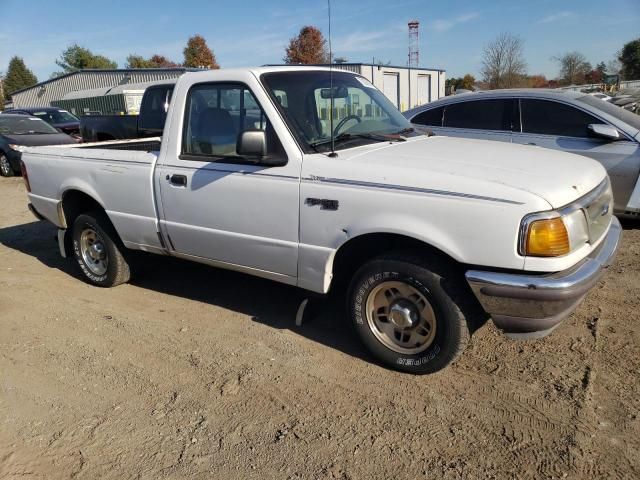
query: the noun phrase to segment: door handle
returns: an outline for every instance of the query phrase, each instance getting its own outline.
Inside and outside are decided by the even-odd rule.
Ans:
[[[530,142],[526,143],[526,145],[537,146],[537,144],[533,142]]]
[[[187,177],[184,175],[172,174],[174,175],[167,175],[166,178],[171,184],[176,186],[185,187],[187,186]]]

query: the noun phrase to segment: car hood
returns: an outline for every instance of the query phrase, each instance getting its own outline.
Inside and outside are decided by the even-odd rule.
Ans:
[[[429,188],[487,197],[497,197],[520,202],[525,201],[522,192],[535,195],[543,199],[553,208],[559,208],[586,194],[600,184],[606,177],[606,170],[598,162],[581,156],[534,146],[513,145],[509,143],[439,136],[426,137],[415,137],[402,142],[369,145],[339,152],[339,158],[344,161],[343,175],[354,175],[354,180],[366,178],[373,182],[420,188]]]
[[[51,134],[4,135],[4,137],[8,143],[25,146],[40,146],[53,145],[74,144],[78,142],[68,135],[61,133],[53,133]]]

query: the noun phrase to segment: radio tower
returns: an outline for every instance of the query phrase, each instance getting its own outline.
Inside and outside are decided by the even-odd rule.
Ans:
[[[419,21],[413,20],[408,22],[409,38],[409,42],[408,67],[419,67]]]

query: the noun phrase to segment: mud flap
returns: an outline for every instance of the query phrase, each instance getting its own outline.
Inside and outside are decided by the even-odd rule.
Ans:
[[[58,229],[57,235],[57,239],[60,253],[63,258],[67,258],[65,243],[66,229]]]

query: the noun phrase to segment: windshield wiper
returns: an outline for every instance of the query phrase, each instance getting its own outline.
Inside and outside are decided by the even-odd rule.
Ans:
[[[406,139],[395,134],[391,135],[371,133],[349,133],[345,132],[338,135],[332,140],[335,142],[349,140],[357,138],[367,139],[381,142],[392,141],[406,141]],[[331,138],[323,139],[323,140],[311,143],[310,146],[314,148],[321,145],[325,145],[332,142]]]

